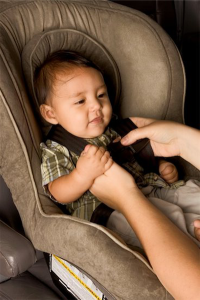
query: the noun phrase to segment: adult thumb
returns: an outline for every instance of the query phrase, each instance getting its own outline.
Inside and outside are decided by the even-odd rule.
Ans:
[[[127,146],[125,145],[129,145],[135,142],[140,139],[146,138],[147,136],[147,129],[146,131],[147,126],[144,127],[135,129],[131,131],[121,139],[121,141],[122,145]]]

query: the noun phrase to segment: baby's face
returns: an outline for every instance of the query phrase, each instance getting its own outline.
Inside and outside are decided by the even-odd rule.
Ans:
[[[101,135],[110,121],[112,113],[112,109],[107,90],[102,74],[96,69],[84,67],[86,68],[73,68],[69,74],[64,72],[57,75],[51,98],[51,105],[56,119],[59,124],[69,132],[79,137],[86,138],[92,138]]]

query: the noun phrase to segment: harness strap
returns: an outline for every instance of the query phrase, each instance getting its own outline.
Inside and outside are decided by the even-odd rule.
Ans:
[[[52,127],[46,138],[47,141],[49,139],[56,142],[64,146],[71,151],[80,156],[82,151],[83,151],[88,142],[82,138],[75,136],[67,131],[60,125],[58,124],[59,125],[52,126]]]
[[[157,165],[150,143],[148,139],[142,139],[133,144],[129,146],[123,146],[120,142],[112,143],[106,148],[110,151],[111,155],[116,162],[121,165],[125,162],[129,161],[133,161],[135,156],[138,161],[143,167],[145,170],[156,171]],[[51,127],[52,128],[46,138],[56,142],[62,145],[79,156],[84,149],[88,142],[84,139],[77,137],[66,131],[61,125],[56,125]],[[113,210],[104,204],[102,203],[95,209],[93,213],[90,221],[101,225],[106,226],[107,221],[111,214]],[[132,130],[136,129],[138,127],[128,118],[121,120],[111,120],[110,126],[122,137]]]
[[[141,165],[146,171],[150,170],[151,171],[156,171],[157,167],[157,163],[152,150],[149,139],[145,138],[138,141],[129,146],[123,146],[120,141],[115,143],[111,143],[107,148],[111,155],[114,161],[118,163],[118,164],[122,164],[128,161],[132,161],[136,158]],[[52,128],[46,138],[56,142],[64,146],[79,156],[80,156],[85,147],[89,143],[85,139],[75,136],[67,131],[60,125],[56,125],[52,127]],[[136,129],[138,127],[128,118],[124,119],[115,119],[111,121],[110,126],[112,128],[122,137],[132,130]]]
[[[108,151],[110,151],[114,161],[115,161],[120,164],[124,163],[128,161],[132,161],[134,156],[136,158],[139,163],[146,171],[149,171],[153,172],[157,171],[157,162],[152,149],[149,139],[145,138],[143,139],[137,140],[136,142],[128,146],[123,146],[120,141],[115,143],[111,143],[108,147]],[[123,137],[129,132],[136,129],[138,127],[128,118],[124,119],[118,120],[112,120],[110,125],[121,137],[122,138]]]

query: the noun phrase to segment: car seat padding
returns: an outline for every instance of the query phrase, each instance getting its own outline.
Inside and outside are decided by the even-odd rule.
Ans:
[[[50,54],[59,50],[65,49],[75,51],[89,59],[95,63],[103,73],[105,81],[108,87],[108,91],[111,102],[114,107],[120,94],[120,77],[117,65],[110,53],[106,50],[104,46],[83,32],[77,30],[69,29],[56,29],[44,32],[43,32],[33,37],[25,47],[24,47],[22,55],[22,64],[23,70],[28,88],[33,100],[35,105],[35,109],[39,117],[42,121],[43,125],[49,128],[48,124],[40,117],[39,108],[40,104],[36,96],[34,89],[34,73],[37,67],[41,65]],[[45,133],[48,131],[47,129]]]
[[[119,69],[121,82],[121,92],[119,98],[114,106],[123,118],[134,115],[160,119],[169,119],[183,123],[182,112],[185,89],[185,83],[184,70],[179,53],[170,38],[158,24],[140,12],[116,4],[108,1],[78,0],[65,0],[57,1],[49,0],[47,1],[21,1],[7,2],[0,14],[1,56],[1,70],[3,75],[1,83],[0,118],[2,131],[0,136],[1,142],[1,173],[13,195],[13,199],[20,213],[24,228],[26,233],[36,248],[46,252],[53,253],[73,263],[95,278],[118,299],[172,299],[148,265],[134,253],[114,239],[103,227],[62,214],[53,202],[44,195],[41,185],[39,146],[41,139],[41,133],[48,132],[47,123],[41,128],[41,123],[35,113],[38,106],[31,89],[32,71],[28,74],[22,70],[21,64],[28,66],[25,62],[24,49],[31,43],[30,50],[35,48],[38,44],[34,40],[35,36],[54,30],[67,29],[78,31],[90,37],[104,47],[111,54]],[[59,35],[57,40],[47,38],[40,51],[46,53],[45,46],[52,51],[63,48],[62,39]],[[68,40],[68,46],[72,41],[82,47],[81,37],[77,40]],[[37,53],[39,62],[41,60],[40,53]],[[195,174],[193,169],[189,175]]]

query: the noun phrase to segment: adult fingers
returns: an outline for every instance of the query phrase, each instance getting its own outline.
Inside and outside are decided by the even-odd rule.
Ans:
[[[129,145],[140,139],[142,139],[148,137],[149,131],[148,125],[144,127],[138,128],[134,130],[131,131],[121,139],[121,143],[124,145]]]
[[[146,126],[154,122],[156,120],[154,119],[148,118],[134,117],[130,117],[131,121],[138,127],[140,127],[138,128]]]
[[[138,128],[129,132],[128,134],[121,139],[121,143],[124,145],[129,145],[140,139],[148,137],[149,132],[149,128],[148,126],[156,120],[148,118],[130,117],[131,120]]]

